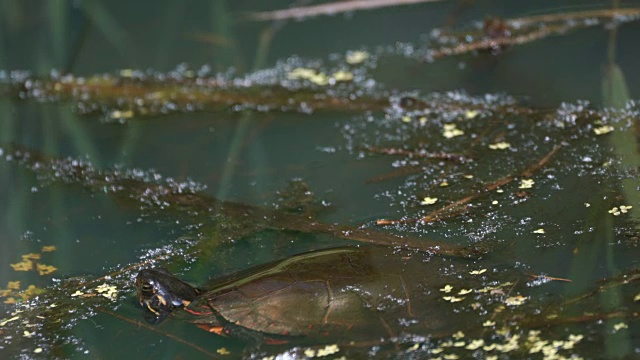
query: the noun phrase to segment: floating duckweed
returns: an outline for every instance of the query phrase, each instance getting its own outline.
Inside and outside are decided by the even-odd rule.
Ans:
[[[453,288],[451,285],[448,284],[446,285],[442,288],[441,287],[440,291],[447,293],[451,292]],[[639,295],[640,297],[640,294]]]
[[[609,133],[613,131],[615,131],[614,130],[613,126],[609,125],[606,125],[592,129],[596,135],[601,135]]]
[[[130,69],[121,69],[120,72],[120,76],[127,78],[129,78],[133,77],[134,73],[134,70]]]
[[[489,320],[485,321],[482,325],[484,327],[491,327],[495,325],[497,323],[494,321]]]
[[[231,354],[231,352],[225,348],[223,347],[218,349],[217,348],[216,352],[221,355],[227,355]]]
[[[288,79],[307,79],[311,77],[315,76],[316,72],[315,70],[306,68],[296,68],[287,74]]]
[[[474,275],[479,275],[485,273],[487,271],[486,267],[485,269],[475,270],[474,270],[470,272],[469,273],[469,274]]]
[[[41,248],[41,252],[43,253],[48,252],[52,252],[57,250],[56,246],[51,245],[49,246],[44,246]]]
[[[333,345],[328,345],[326,346],[322,349],[318,350],[317,355],[318,357],[327,356],[336,353],[340,350],[337,344],[331,344]]]
[[[439,185],[441,187],[445,187],[449,186],[448,182],[445,180],[446,181],[442,181]]]
[[[58,269],[55,267],[50,265],[38,264],[36,266],[39,275],[47,275],[52,273],[56,271]]]
[[[29,271],[33,269],[33,263],[30,261],[22,261],[14,264],[10,264],[10,265],[14,270],[15,271]]]
[[[456,341],[458,342],[454,342],[453,347],[463,347],[467,344],[466,343],[465,341]]]
[[[316,350],[312,349],[307,349],[304,351],[304,355],[309,358],[318,357],[324,357],[339,352],[340,350],[336,343],[332,345],[326,345],[324,348]]]
[[[487,356],[486,359],[487,360],[498,360],[498,356],[496,355],[489,355],[491,356]]]
[[[443,352],[445,350],[441,347],[439,347],[434,349],[430,350],[431,354],[438,354]]]
[[[622,322],[619,323],[618,323],[613,326],[613,330],[616,332],[623,329],[627,329],[628,327],[628,326],[626,323]]]
[[[461,289],[458,293],[458,295],[465,295],[470,293],[474,290],[470,289]]]
[[[95,290],[101,295],[111,300],[115,300],[117,295],[117,287],[108,285],[106,283],[102,283],[104,284],[98,286]]]
[[[459,356],[455,354],[445,354],[444,356],[443,354],[443,359],[450,360],[454,360],[459,359]]]
[[[467,110],[465,113],[465,118],[468,119],[472,119],[476,117],[479,113],[477,110]]]
[[[423,205],[430,205],[435,203],[439,200],[437,198],[425,197],[421,202],[420,204]]]
[[[613,216],[618,216],[621,214],[627,213],[629,209],[631,209],[633,206],[620,205],[618,209],[618,207],[614,207],[608,211],[609,213],[615,215]]]
[[[522,179],[520,184],[518,188],[521,189],[527,189],[532,188],[535,183],[536,182],[532,179]]]
[[[497,142],[499,143],[491,144],[490,143],[489,148],[493,150],[504,150],[510,147],[510,143],[506,142]]]
[[[465,334],[461,331],[459,331],[455,333],[452,336],[453,338],[457,340],[461,339],[465,337]]]
[[[518,306],[524,304],[524,302],[529,298],[519,295],[516,296],[507,298],[506,300],[505,298],[505,304],[509,306]]]
[[[352,65],[359,64],[363,62],[367,59],[369,58],[369,53],[365,51],[351,51],[346,54],[346,59],[345,59],[347,63]]]
[[[484,340],[482,339],[475,339],[477,340],[472,340],[465,348],[465,349],[470,350],[475,350],[483,346],[484,344]]]
[[[20,281],[9,281],[7,284],[7,289],[12,290],[19,290],[21,285],[20,286]]]
[[[545,230],[542,228],[540,228],[535,230],[532,232],[535,234],[545,234]]]
[[[119,110],[115,110],[111,112],[109,116],[113,119],[128,119],[133,117],[134,116],[134,112],[131,110],[127,110],[123,111]]]
[[[459,302],[465,299],[464,297],[460,297],[448,296],[444,296],[443,299],[452,303]]]
[[[342,70],[334,73],[333,73],[331,77],[337,81],[349,81],[353,80],[353,75],[351,72],[343,71]]]
[[[443,136],[448,139],[451,138],[459,136],[464,135],[464,131],[457,129],[456,124],[444,124],[443,129]]]
[[[407,116],[403,116],[401,119],[402,121],[406,123],[411,122],[411,117]]]

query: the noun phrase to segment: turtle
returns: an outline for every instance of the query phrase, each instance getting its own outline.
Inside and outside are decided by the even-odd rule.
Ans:
[[[434,297],[430,290],[425,292],[423,280],[429,274],[422,271],[432,269],[419,262],[419,278],[410,271],[405,273],[404,262],[395,254],[366,247],[341,247],[303,253],[292,257],[214,279],[202,288],[194,287],[179,279],[163,268],[144,269],[137,274],[136,283],[139,304],[144,308],[148,322],[157,323],[180,310],[180,316],[208,331],[221,335],[234,334],[234,330],[241,329],[260,333],[272,339],[281,339],[289,337],[331,337],[340,338],[348,334],[350,339],[392,337],[402,330],[400,323],[407,324],[415,322],[427,312],[431,313],[438,312],[436,305],[431,310],[421,304],[425,297]],[[411,291],[416,291],[422,299],[417,302],[413,300]],[[408,275],[417,278],[409,284],[404,277]],[[429,320],[430,325],[439,323]]]

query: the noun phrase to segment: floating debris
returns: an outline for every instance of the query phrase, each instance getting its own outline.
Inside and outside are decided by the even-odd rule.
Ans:
[[[490,144],[488,147],[493,150],[503,150],[507,149],[511,146],[510,143],[506,142],[497,142],[499,143]]]
[[[423,205],[430,205],[435,204],[438,200],[438,198],[426,197],[424,197],[420,204]]]
[[[509,306],[519,306],[525,303],[528,298],[528,297],[517,295],[517,296],[506,298],[508,299],[505,299],[504,303]]]
[[[359,64],[363,62],[369,58],[369,53],[365,51],[348,51],[346,55],[345,61],[349,64],[354,65]]]
[[[619,215],[627,213],[633,206],[620,205],[619,207],[614,207],[607,212],[611,214],[612,214],[615,216],[619,216]]]
[[[448,139],[459,136],[464,135],[464,131],[461,130],[457,128],[456,124],[444,124],[443,129],[443,136]]]
[[[474,270],[470,272],[469,273],[469,274],[474,275],[479,275],[484,273],[488,270],[483,268],[483,269],[478,270]]]
[[[545,234],[545,230],[542,228],[540,228],[535,230],[531,233],[538,234]]]
[[[594,128],[593,130],[596,135],[603,135],[611,132],[615,130],[614,129],[613,126],[609,125],[605,125],[597,128]]]
[[[532,179],[522,179],[518,188],[521,189],[527,189],[532,188],[535,183],[536,182]]]

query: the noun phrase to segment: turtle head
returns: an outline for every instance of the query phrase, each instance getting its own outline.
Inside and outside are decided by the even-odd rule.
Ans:
[[[165,269],[161,268],[155,269],[145,269],[140,271],[136,278],[136,285],[138,300],[141,306],[145,309],[144,318],[149,322],[154,323],[158,323],[165,319],[175,308],[189,305],[198,295],[201,291],[178,279]]]

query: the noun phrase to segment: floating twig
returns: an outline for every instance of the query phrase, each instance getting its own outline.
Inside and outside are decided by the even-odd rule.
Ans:
[[[252,13],[248,17],[253,20],[264,21],[273,20],[300,19],[322,15],[337,15],[335,14],[364,10],[369,10],[393,6],[407,5],[431,2],[437,2],[442,0],[350,0],[348,1],[339,1],[318,5],[299,7],[272,11]]]
[[[366,147],[365,150],[372,153],[391,155],[400,155],[413,157],[418,158],[436,159],[445,160],[451,160],[461,162],[465,162],[470,159],[461,154],[440,152],[435,153],[427,152],[423,150],[410,150],[395,148],[388,148]]]

